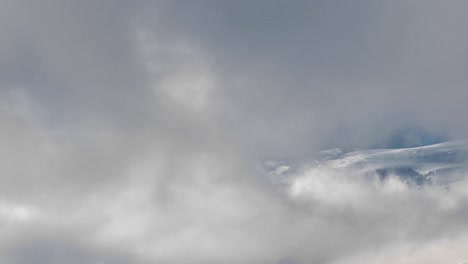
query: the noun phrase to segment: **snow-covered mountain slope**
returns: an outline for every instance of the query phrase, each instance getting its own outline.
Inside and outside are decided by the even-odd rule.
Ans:
[[[429,182],[436,183],[447,183],[458,179],[468,172],[468,140],[459,140],[420,147],[400,149],[390,149],[368,150],[355,151],[346,153],[336,150],[332,153],[329,151],[322,152],[322,159],[319,164],[337,169],[357,171],[365,174],[376,173],[382,180],[389,175],[395,175],[400,177],[405,180],[418,184],[418,185]]]
[[[461,179],[468,174],[468,140],[458,140],[420,147],[397,149],[381,149],[350,151],[346,151],[339,149],[335,149],[323,151],[314,159],[294,164],[282,164],[271,169],[270,175],[276,177],[281,177],[286,178],[290,176],[294,177],[298,172],[307,169],[324,169],[331,170],[337,173],[360,175],[367,177],[377,177],[381,180],[385,180],[389,177],[394,176],[411,185],[436,184],[447,184]]]

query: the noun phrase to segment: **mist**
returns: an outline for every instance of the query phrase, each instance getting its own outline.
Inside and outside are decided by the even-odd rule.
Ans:
[[[4,1],[0,1],[0,225],[0,260],[4,263],[315,263],[455,263],[466,261],[468,197],[465,177],[448,187],[436,185],[413,188],[394,176],[385,181],[363,179],[356,170],[341,170],[302,162],[327,149],[373,149],[413,147],[465,138],[468,132],[465,114],[468,110],[466,84],[468,18],[463,11],[468,7],[465,1],[292,1],[96,1]],[[293,164],[306,164],[292,171]]]

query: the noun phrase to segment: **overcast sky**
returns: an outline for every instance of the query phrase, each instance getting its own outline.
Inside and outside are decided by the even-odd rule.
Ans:
[[[321,188],[313,198],[291,196],[264,175],[261,165],[270,160],[296,161],[307,158],[322,149],[341,147],[358,148],[406,147],[467,137],[468,30],[468,1],[409,0],[265,1],[190,0],[152,1],[28,1],[0,0],[0,263],[258,263],[289,264],[312,263],[336,264],[359,263],[455,263],[467,260],[468,228],[464,219],[468,219],[468,182],[447,191],[430,188],[416,191],[401,185],[375,185],[326,171],[314,172],[313,185]],[[329,195],[338,187],[345,195]]]

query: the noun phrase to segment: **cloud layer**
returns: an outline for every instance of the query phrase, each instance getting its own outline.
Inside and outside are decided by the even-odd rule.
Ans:
[[[464,252],[468,234],[463,220],[467,217],[466,181],[461,181],[449,189],[434,186],[415,191],[395,179],[386,183],[366,182],[349,172],[309,169],[296,173],[288,188],[278,183],[261,169],[264,160],[296,160],[328,147],[349,147],[358,148],[421,144],[432,140],[465,137],[468,130],[464,117],[467,110],[466,101],[467,28],[466,3],[462,1],[303,1],[288,3],[281,1],[62,1],[21,2],[5,0],[0,2],[0,185],[0,262],[5,263],[434,263],[456,263],[468,259]]]

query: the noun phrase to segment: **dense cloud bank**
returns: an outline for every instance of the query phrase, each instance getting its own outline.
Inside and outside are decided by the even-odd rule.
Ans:
[[[290,175],[286,182],[279,182],[262,166],[266,160],[293,161],[331,147],[360,148],[416,145],[466,137],[468,127],[464,120],[466,111],[467,17],[464,12],[468,4],[463,1],[293,1],[6,1],[0,1],[0,238],[0,262],[5,263],[400,263],[455,263],[466,260],[468,201],[467,182],[463,179],[449,186],[409,187],[396,177],[383,182],[365,181],[350,171],[337,171],[326,168],[307,168]]]

